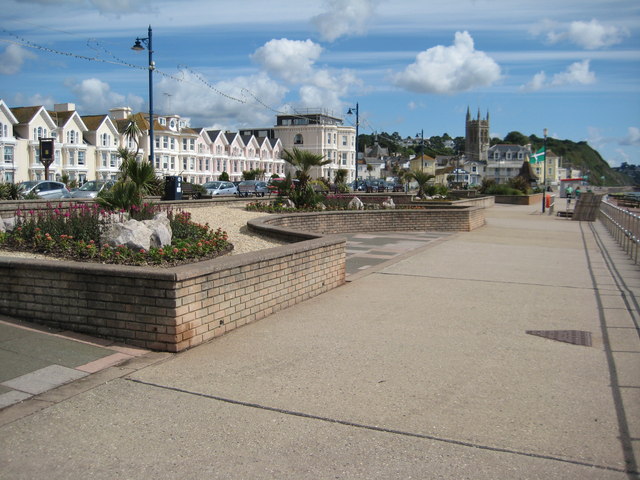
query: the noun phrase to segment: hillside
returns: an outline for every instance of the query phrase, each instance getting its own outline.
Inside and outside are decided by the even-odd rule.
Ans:
[[[579,169],[583,172],[583,176],[587,176],[590,184],[597,185],[631,185],[635,182],[629,176],[612,169],[596,150],[589,146],[587,142],[583,141],[577,143],[570,140],[562,140],[551,138],[547,138],[547,148],[551,150],[562,157],[562,167],[570,166]],[[536,150],[542,147],[544,140],[531,134],[530,138],[533,149]]]

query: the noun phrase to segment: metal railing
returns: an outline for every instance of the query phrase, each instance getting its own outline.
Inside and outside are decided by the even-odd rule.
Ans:
[[[617,206],[610,203],[607,196],[600,204],[600,219],[613,237],[637,265],[638,260],[640,237],[640,216],[623,208]]]

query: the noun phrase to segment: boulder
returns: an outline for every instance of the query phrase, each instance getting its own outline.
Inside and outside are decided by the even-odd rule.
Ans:
[[[153,233],[151,229],[141,222],[134,220],[129,220],[122,223],[115,223],[111,224],[103,231],[101,241],[102,243],[115,247],[122,245],[132,250],[137,251],[142,249],[149,250]]]
[[[172,232],[169,219],[166,212],[158,212],[152,220],[145,220],[141,222],[149,228],[152,232],[150,240],[150,247],[162,247],[171,244],[172,238]]]
[[[0,222],[0,232],[12,232],[14,229],[17,221],[16,217],[12,217],[8,218],[2,218]]]
[[[349,203],[348,204],[348,208],[351,209],[362,210],[364,209],[364,205],[362,201],[357,197],[353,197]]]

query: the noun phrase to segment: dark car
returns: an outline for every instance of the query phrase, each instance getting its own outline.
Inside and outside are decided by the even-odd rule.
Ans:
[[[36,194],[39,198],[48,199],[70,198],[71,195],[65,184],[61,182],[51,181],[25,181],[20,184],[20,188],[25,196],[32,194]]]
[[[251,195],[260,196],[264,197],[266,194],[270,194],[271,192],[267,183],[263,181],[251,180],[241,181],[238,187],[238,195],[240,196],[247,197]]]

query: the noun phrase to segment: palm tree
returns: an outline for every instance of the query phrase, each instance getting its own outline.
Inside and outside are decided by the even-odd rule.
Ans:
[[[424,195],[426,185],[430,179],[436,178],[433,174],[428,174],[420,170],[415,170],[410,172],[409,173],[409,177],[415,180],[418,184],[418,188],[417,197],[423,197]]]
[[[284,149],[282,157],[284,160],[296,168],[296,175],[299,180],[298,190],[305,190],[308,183],[311,178],[310,172],[313,167],[321,167],[332,162],[329,160],[323,160],[324,156],[323,155],[304,150],[301,150],[294,147],[291,151]]]

